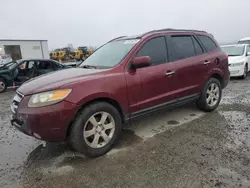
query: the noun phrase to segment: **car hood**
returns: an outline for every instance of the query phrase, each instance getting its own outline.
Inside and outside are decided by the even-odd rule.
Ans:
[[[43,75],[32,79],[26,82],[18,88],[18,92],[19,92],[25,95],[29,95],[46,91],[57,89],[63,86],[63,85],[78,81],[83,79],[87,79],[98,76],[94,73],[103,72],[106,70],[100,69],[92,69],[74,68],[70,68],[68,69],[60,70],[58,71]],[[103,75],[105,74],[101,75],[97,74],[100,76],[105,76]]]
[[[4,73],[8,73],[9,71],[9,69],[0,69],[0,74]]]
[[[0,73],[6,73],[10,71],[8,68],[9,67],[1,66],[0,64]]]
[[[4,64],[0,64],[0,71],[3,71],[8,70],[8,67],[4,66]]]
[[[244,61],[244,57],[240,56],[230,56],[228,57],[229,63],[230,64],[237,63],[243,61]]]

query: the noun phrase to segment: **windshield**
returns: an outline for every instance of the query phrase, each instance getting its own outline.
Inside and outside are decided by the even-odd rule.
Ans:
[[[238,44],[250,44],[250,40],[241,40],[243,41],[239,41]]]
[[[224,52],[229,56],[242,56],[244,53],[244,46],[225,46],[227,47],[223,46],[225,47],[221,47]]]
[[[83,62],[80,66],[81,67],[85,67],[86,65],[91,66],[98,68],[109,68],[113,67],[121,62],[128,53],[135,45],[139,40],[138,39],[136,39],[131,40],[124,40],[114,41],[106,44],[100,48],[96,51]]]

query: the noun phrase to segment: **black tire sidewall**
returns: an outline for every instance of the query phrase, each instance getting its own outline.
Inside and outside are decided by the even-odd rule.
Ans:
[[[220,103],[222,96],[222,90],[221,85],[218,79],[214,78],[210,78],[206,83],[201,94],[200,98],[197,103],[198,107],[203,110],[207,112],[208,112],[212,111],[216,109]],[[206,98],[207,92],[206,94],[208,87],[213,83],[215,83],[219,88],[219,99],[216,104],[217,105],[212,106],[212,107],[207,104]]]
[[[244,72],[242,78],[243,79],[245,79],[247,77],[248,69],[247,71],[248,68],[246,64],[244,68]]]
[[[102,155],[109,151],[115,143],[121,132],[122,128],[122,123],[121,119],[120,114],[112,105],[105,102],[98,102],[90,105],[86,107],[82,110],[80,111],[72,125],[72,128],[70,134],[70,141],[73,148],[78,151],[81,152],[90,157],[94,157]],[[115,124],[115,131],[113,137],[107,145],[101,148],[93,148],[88,145],[84,139],[83,134],[83,132],[84,126],[87,120],[94,114],[101,111],[103,111],[108,113],[114,118]]]
[[[2,92],[1,90],[0,93],[1,93],[5,92],[7,88],[7,84],[5,80],[2,78],[0,78],[0,81],[4,83],[5,85],[5,87]]]

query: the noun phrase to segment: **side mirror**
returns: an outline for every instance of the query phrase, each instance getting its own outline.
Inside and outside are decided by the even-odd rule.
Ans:
[[[133,59],[131,67],[137,69],[135,68],[140,68],[150,66],[152,64],[152,60],[151,57],[147,56],[143,56],[139,57],[136,57]]]
[[[250,56],[250,52],[247,52],[247,56]]]

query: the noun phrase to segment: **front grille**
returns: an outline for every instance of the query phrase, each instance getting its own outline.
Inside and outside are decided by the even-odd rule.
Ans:
[[[24,96],[24,95],[18,92],[17,92],[13,99],[11,106],[11,109],[13,113],[16,113],[18,107]]]

